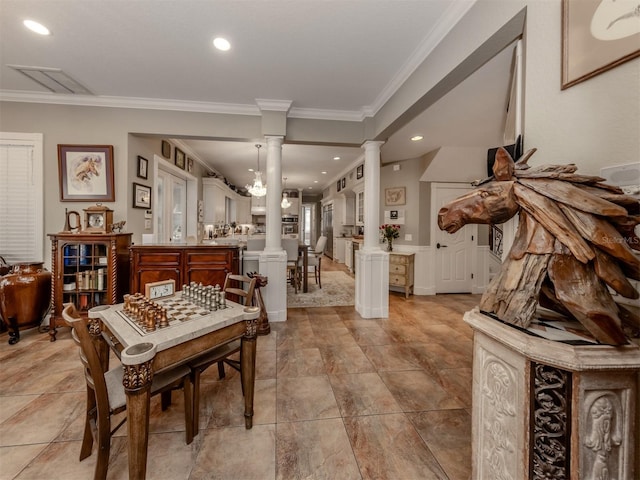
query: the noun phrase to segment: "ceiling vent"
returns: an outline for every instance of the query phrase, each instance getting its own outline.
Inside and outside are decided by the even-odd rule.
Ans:
[[[29,66],[11,65],[6,65],[30,78],[42,86],[55,93],[70,94],[92,95],[92,92],[68,75],[60,69],[54,68]]]

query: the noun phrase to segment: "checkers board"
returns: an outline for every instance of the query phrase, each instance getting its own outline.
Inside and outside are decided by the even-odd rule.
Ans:
[[[155,331],[161,330],[181,323],[208,315],[215,312],[209,310],[186,299],[182,299],[180,295],[154,300],[157,305],[166,309],[169,323],[168,327],[158,328]],[[154,332],[149,331],[138,325],[134,318],[129,317],[124,311],[118,309],[117,313],[123,318],[143,336]],[[225,309],[234,308],[227,303]]]

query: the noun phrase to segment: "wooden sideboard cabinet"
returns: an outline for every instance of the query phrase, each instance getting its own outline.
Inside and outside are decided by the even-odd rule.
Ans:
[[[124,294],[129,290],[129,248],[131,244],[131,233],[91,234],[58,233],[49,235],[52,248],[52,299],[53,311],[50,317],[50,340],[55,341],[57,325],[66,325],[62,317],[63,304],[72,302],[80,313],[86,316],[89,309],[99,305],[108,305],[121,302]]]
[[[193,281],[205,285],[223,285],[227,273],[239,273],[239,255],[240,247],[224,245],[135,245],[130,247],[130,293],[144,293],[145,284],[165,280],[176,280],[176,290],[181,290],[183,284],[188,284]]]
[[[389,285],[403,287],[405,291],[405,297],[408,298],[410,292],[413,293],[414,283],[414,266],[415,254],[413,253],[393,252],[389,254]]]

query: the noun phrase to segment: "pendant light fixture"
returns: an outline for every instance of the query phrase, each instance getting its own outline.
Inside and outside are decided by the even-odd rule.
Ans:
[[[291,202],[289,201],[287,192],[283,191],[282,199],[281,204],[281,208],[286,209],[290,207],[291,206]],[[287,177],[283,177],[284,183],[284,187],[286,190],[286,183]]]
[[[255,177],[252,185],[246,185],[245,187],[249,193],[253,196],[257,197],[261,197],[266,195],[266,184],[262,184],[262,175],[260,169],[260,165],[259,161],[260,157],[260,149],[262,145],[258,144],[255,144],[258,153],[257,156],[257,170],[253,173],[255,173]]]

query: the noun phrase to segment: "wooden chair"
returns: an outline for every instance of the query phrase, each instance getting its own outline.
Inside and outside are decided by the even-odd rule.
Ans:
[[[320,236],[313,251],[309,252],[308,259],[308,266],[309,270],[313,268],[314,275],[316,283],[321,289],[321,261],[323,256],[327,241],[327,236]]]
[[[291,283],[294,288],[296,294],[301,286],[301,268],[299,251],[298,246],[298,239],[282,239],[282,245],[287,254],[287,279],[288,283]]]
[[[218,364],[218,374],[220,379],[225,378],[224,363],[238,371],[241,371],[241,361],[232,360],[229,357],[241,351],[241,339],[238,338],[226,344],[214,348],[203,353],[189,363],[195,393],[194,399],[193,431],[196,436],[199,430],[199,408],[200,398],[199,398],[201,374],[213,364]],[[233,294],[239,296],[243,305],[247,306],[251,305],[254,295],[256,279],[229,273],[225,279],[223,290],[228,294]]]
[[[111,436],[126,422],[126,416],[112,429],[111,417],[126,410],[126,396],[123,385],[123,369],[122,364],[109,370],[109,348],[99,334],[95,337],[90,333],[87,319],[79,315],[74,305],[70,303],[65,305],[62,314],[64,319],[72,328],[72,337],[80,348],[80,358],[84,367],[87,390],[87,407],[84,431],[80,454],[80,462],[91,455],[95,433],[98,445],[98,456],[94,472],[94,480],[106,478],[109,460]],[[151,395],[162,394],[162,411],[171,404],[171,391],[175,389],[184,389],[186,443],[190,444],[193,439],[193,398],[189,367],[183,366],[153,376]]]

